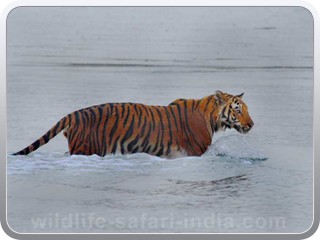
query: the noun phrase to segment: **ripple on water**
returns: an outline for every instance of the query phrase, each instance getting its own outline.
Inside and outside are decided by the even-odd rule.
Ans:
[[[200,157],[184,157],[168,161],[168,160],[147,154],[141,153],[126,155],[110,155],[103,157],[95,155],[88,156],[76,155],[67,156],[60,153],[48,153],[36,152],[26,156],[16,156],[8,155],[8,164],[7,169],[9,175],[14,174],[29,174],[41,171],[56,170],[65,170],[77,172],[108,171],[128,171],[135,172],[148,171],[148,169],[160,169],[173,172],[180,168],[191,168],[189,169],[199,168],[198,163],[200,161],[207,163],[210,169],[212,165],[212,161],[216,161],[215,165],[224,164],[235,164],[251,165],[253,160],[264,160],[268,158],[260,151],[246,141],[245,136],[237,135],[222,136],[210,147],[207,152]]]

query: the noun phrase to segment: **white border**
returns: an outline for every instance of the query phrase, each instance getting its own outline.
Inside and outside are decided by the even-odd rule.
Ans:
[[[273,1],[275,0],[267,1],[244,1],[228,0],[216,2],[217,1],[201,0],[196,1],[192,0],[187,0],[183,1],[179,0],[173,0],[169,1],[167,0],[159,1],[133,0],[135,1],[125,0],[94,1],[86,0],[70,0],[66,1],[62,0],[47,0],[43,1],[37,0],[23,1],[1,0],[0,5],[0,9],[3,15],[7,16],[10,11],[16,6],[202,6],[200,5],[209,6],[304,6],[311,12],[314,18],[318,18],[320,10],[320,1],[318,0],[294,1],[296,0],[288,1]],[[316,118],[318,115],[318,110],[319,106],[315,103],[319,103],[320,97],[316,93],[316,89],[320,89],[320,82],[315,80],[319,78],[319,71],[315,63],[314,75],[314,95],[315,99],[314,112],[314,125],[317,123]],[[236,233],[236,235],[253,235],[251,234],[258,235],[291,234],[289,233],[242,233],[240,234]],[[315,40],[315,52],[314,59],[316,63],[319,63],[319,47],[317,46]],[[0,233],[1,239],[10,239],[1,229]],[[320,235],[319,229],[310,239],[319,239]],[[319,35],[318,31],[315,31],[315,39],[319,40]],[[1,89],[1,102],[5,93],[2,92],[7,88]],[[5,71],[1,71],[0,76],[5,78]],[[35,235],[41,233],[26,233],[26,235]],[[103,235],[116,234],[114,233],[103,233]],[[51,235],[56,235],[60,233],[47,233]],[[86,233],[92,235],[99,233]],[[136,233],[137,234],[147,234],[145,233]],[[134,233],[125,233],[130,235]],[[86,234],[85,232],[78,235]],[[192,234],[200,234],[198,233],[189,233]],[[216,235],[216,233],[212,233],[210,234]],[[319,23],[319,19],[316,19]],[[67,232],[62,234],[68,234]],[[159,234],[165,234],[164,232]],[[224,233],[229,235],[230,233]],[[76,235],[71,233],[69,234]]]

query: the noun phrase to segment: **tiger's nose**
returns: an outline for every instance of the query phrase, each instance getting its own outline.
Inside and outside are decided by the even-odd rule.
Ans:
[[[250,122],[252,123],[248,123],[248,126],[250,129],[254,126],[254,122]]]

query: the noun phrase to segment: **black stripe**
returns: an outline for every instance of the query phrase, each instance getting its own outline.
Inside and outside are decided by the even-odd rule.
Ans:
[[[75,131],[75,135],[77,133],[78,135],[74,142],[75,142],[73,149],[73,151],[83,144],[84,144],[85,132],[85,118],[83,113],[83,109],[79,110],[81,118],[81,120],[83,124],[83,129],[82,127],[81,131]],[[77,124],[78,126],[77,130],[78,129],[80,124],[79,124],[80,122]],[[79,144],[76,144],[77,143]]]
[[[170,121],[170,115],[167,109],[168,108],[164,108],[166,113],[168,123],[169,133],[169,139],[167,147],[166,155],[167,155],[171,152],[172,138],[172,129]]]
[[[96,117],[95,113],[91,107],[89,110],[89,112],[90,112],[93,119],[92,122],[92,124],[96,123]]]
[[[39,139],[37,140],[32,144],[33,148],[33,151],[37,149],[40,145],[40,143]]]
[[[149,112],[146,106],[142,104],[140,105],[146,112],[148,118],[149,116]]]
[[[98,140],[96,134],[93,130],[96,125],[97,121],[96,123],[96,118],[95,111],[93,111],[93,108],[89,108],[90,116],[91,116],[90,118],[92,127],[91,136],[91,141],[90,141],[92,146],[94,150],[92,151],[95,152],[97,154],[98,154],[97,149],[98,151],[97,140]],[[92,121],[91,119],[92,117]]]
[[[113,144],[113,146],[111,152],[112,153],[116,153],[118,140],[119,140],[120,136],[118,136],[115,140]]]
[[[130,114],[130,105],[128,105],[127,110],[128,110],[127,113],[126,117],[123,124],[123,127],[125,127],[129,118]]]
[[[129,139],[131,136],[134,130],[135,116],[133,115],[130,125],[128,129],[125,134],[120,143],[121,148],[121,152],[123,155],[125,151],[124,146],[125,141]]]
[[[84,111],[83,113],[85,121],[85,128],[89,128],[90,127],[89,124],[90,126],[89,116],[87,111]]]
[[[124,116],[125,108],[125,103],[121,103],[121,111],[120,109],[121,114],[121,118],[125,117]]]
[[[133,106],[136,113],[138,116],[139,112],[138,114],[137,104],[134,104]]]
[[[103,124],[102,136],[101,151],[101,155],[104,156],[107,152],[108,148],[108,144],[106,142],[107,138],[106,140],[106,130],[108,123],[109,118],[110,120],[110,115],[114,114],[111,112],[110,114],[105,116],[105,120]],[[115,107],[116,111],[117,119],[118,117],[118,109],[119,108]],[[110,143],[109,144],[110,146]]]
[[[90,111],[88,110],[91,108],[88,108],[84,113],[87,120],[88,130],[86,138],[86,142],[87,146],[88,149],[86,154],[88,154],[92,155],[94,150],[93,135],[92,128],[93,130],[93,124]]]
[[[180,105],[177,105],[179,119],[182,131],[184,129],[183,125],[184,126],[183,124],[181,110]]]
[[[144,152],[149,153],[151,146],[150,144],[144,151]]]
[[[99,130],[102,123],[103,112],[103,108],[101,108],[100,105],[97,109],[98,111],[98,115],[99,119],[97,123],[96,130],[96,152],[100,154],[101,152],[101,141],[99,133]]]
[[[214,120],[213,113],[214,115],[214,108],[210,114],[210,120],[211,132],[212,130],[211,135],[212,135],[215,130],[216,132],[217,125]],[[205,117],[201,115],[203,118],[205,122]]]
[[[55,127],[52,132],[54,137],[57,133],[57,131],[60,125],[60,121],[56,123],[58,124],[55,125]]]
[[[221,112],[221,118],[226,118],[225,114],[224,113],[226,109],[226,106],[224,106]]]
[[[127,146],[127,149],[130,153],[131,152],[133,147],[136,145],[140,138],[138,133],[134,140],[130,142]]]
[[[161,129],[161,138],[160,147],[163,148],[164,146],[163,142],[164,140],[164,132],[165,134],[163,119],[160,111],[159,108],[156,108],[156,110],[159,116]]]
[[[192,103],[192,111],[196,110],[195,109],[195,100],[193,100]]]
[[[114,104],[113,103],[109,103],[108,105],[109,107],[108,111],[110,108],[110,114],[114,113],[113,112]]]
[[[69,114],[67,115],[68,121],[68,125],[72,124],[71,123],[71,116],[73,115]]]
[[[83,128],[81,130],[81,139],[84,140],[85,134],[85,130],[87,126],[87,122],[85,116],[86,115],[82,112],[81,111],[81,115],[80,115],[82,120],[83,126]]]
[[[61,125],[60,131],[65,127],[66,121],[66,117],[64,117]]]
[[[151,108],[149,108],[151,116],[153,129],[154,131],[156,126],[154,116],[153,112]]]
[[[86,134],[85,129],[86,127],[85,120],[86,122],[85,117],[83,113],[83,110],[81,110],[81,116],[83,125],[83,129],[82,127],[81,132],[78,133],[78,136],[75,141],[77,143],[79,143],[73,148],[76,149],[85,143],[85,132]]]
[[[79,113],[77,110],[76,113],[75,111],[73,115],[75,119],[75,129],[74,127],[72,136],[70,136],[70,139],[73,139],[74,135],[76,134],[79,127]]]
[[[196,104],[195,109],[197,109],[200,103],[200,100],[196,100]]]
[[[155,152],[158,148],[160,137],[160,132],[161,130],[159,125],[158,130],[156,142],[152,151],[153,152]]]
[[[119,119],[118,113],[116,116],[116,119],[110,132],[109,137],[109,145],[111,145],[113,137],[118,127]]]
[[[140,127],[142,118],[142,112],[139,106],[138,108],[137,106],[138,110],[138,129]]]
[[[132,153],[134,153],[138,152],[139,146],[138,146],[132,150]]]
[[[147,145],[148,145],[151,133],[151,131],[152,125],[150,121],[149,124],[149,125],[147,134],[142,143],[141,146],[144,147],[142,151],[145,152]]]
[[[144,122],[142,128],[142,129],[140,133],[140,137],[144,137],[142,136],[144,135],[147,123],[147,119],[145,115],[144,117],[144,121],[142,122]]]
[[[161,147],[157,154],[155,155],[158,156],[159,156],[159,157],[163,155],[163,152],[164,148],[162,145]]]
[[[77,131],[79,127],[79,112],[77,111],[75,111],[72,116],[74,116],[75,120],[74,128],[71,133],[70,131],[69,137],[68,135],[69,141],[70,143],[73,142],[74,137],[78,134],[78,131]],[[75,146],[74,144],[70,150],[70,154],[72,154],[74,151]]]
[[[231,108],[230,109],[229,107],[227,116],[229,119],[229,117],[231,113]]]
[[[204,114],[206,112],[209,104],[213,96],[210,96],[207,100],[206,107],[205,105]]]
[[[169,108],[171,113],[174,120],[175,126],[178,132],[178,127],[177,120],[175,114],[173,110],[173,107],[172,106],[168,106],[168,108]]]
[[[46,143],[50,140],[49,135],[50,137],[50,131],[46,132],[46,133],[43,137],[45,143]]]
[[[152,151],[153,152],[155,152],[157,150],[159,142],[160,136],[160,128],[159,126],[158,131],[156,142]]]

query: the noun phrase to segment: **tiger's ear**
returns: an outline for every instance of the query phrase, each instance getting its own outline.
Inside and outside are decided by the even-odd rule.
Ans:
[[[215,97],[219,104],[223,104],[226,103],[226,100],[223,92],[219,90],[218,89],[215,93]]]
[[[241,98],[243,98],[241,97],[245,94],[244,93],[240,93],[242,94],[236,95],[236,97]]]
[[[215,92],[216,96],[222,96],[223,94],[223,92],[219,90],[218,90]]]

